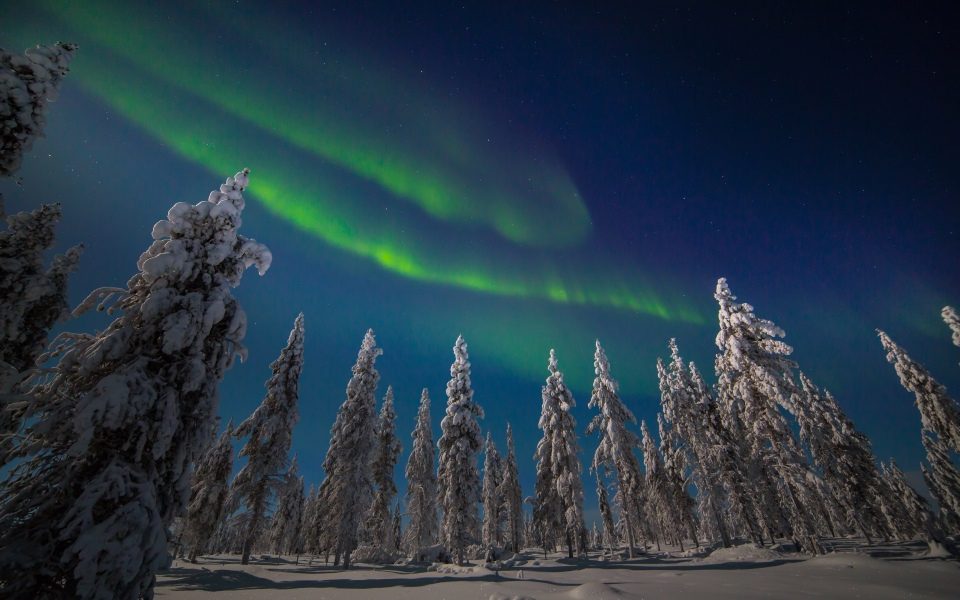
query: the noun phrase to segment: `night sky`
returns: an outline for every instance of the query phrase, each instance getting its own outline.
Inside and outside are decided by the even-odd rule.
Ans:
[[[400,487],[421,387],[430,388],[438,435],[454,341],[461,332],[469,343],[476,399],[487,412],[482,424],[502,447],[507,420],[515,427],[524,493],[532,494],[540,392],[552,346],[575,394],[580,431],[588,424],[594,338],[605,346],[624,399],[637,416],[654,424],[658,403],[655,362],[675,335],[682,353],[712,379],[717,310],[712,295],[717,277],[726,275],[735,294],[785,329],[802,370],[833,393],[882,458],[894,456],[906,471],[917,472],[922,455],[918,414],[885,357],[873,329],[881,327],[955,393],[960,389],[960,356],[938,314],[943,304],[960,304],[958,182],[960,79],[957,16],[945,5],[793,3],[568,6],[558,3],[303,3],[165,3],[149,9],[119,0],[105,3],[0,2],[0,46],[13,49],[62,40],[81,44],[59,99],[50,109],[46,133],[23,163],[22,183],[0,182],[10,212],[61,201],[58,249],[85,242],[86,251],[70,285],[74,305],[95,287],[121,285],[136,271],[135,259],[149,244],[151,227],[176,201],[198,202],[242,166],[252,169],[242,232],[270,246],[274,265],[262,279],[250,271],[236,292],[249,316],[249,360],[231,369],[221,388],[221,415],[240,421],[262,400],[263,384],[299,310],[306,314],[306,351],[294,450],[308,482],[319,483],[329,433],[365,329],[372,326],[383,349],[380,396],[393,384],[404,450],[397,476]],[[102,314],[67,322],[66,330],[92,330],[108,323]],[[593,453],[595,439],[583,437],[584,459]],[[597,503],[588,485],[588,510]]]

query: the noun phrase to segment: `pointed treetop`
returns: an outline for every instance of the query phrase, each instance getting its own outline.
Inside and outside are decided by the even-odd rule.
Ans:
[[[952,306],[945,306],[942,310],[941,315],[944,321],[948,326],[952,333],[952,343],[960,348],[960,316]]]

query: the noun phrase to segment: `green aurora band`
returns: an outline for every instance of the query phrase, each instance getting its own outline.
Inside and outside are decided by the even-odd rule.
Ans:
[[[277,82],[263,81],[251,71],[229,71],[220,61],[206,62],[204,48],[188,50],[176,40],[167,40],[161,31],[147,30],[148,19],[136,19],[119,4],[116,10],[51,4],[49,10],[60,18],[55,36],[80,41],[83,55],[73,63],[70,80],[103,101],[179,155],[220,175],[248,166],[254,169],[250,194],[271,213],[339,249],[367,259],[390,272],[414,280],[504,296],[626,310],[667,320],[701,324],[704,318],[679,294],[663,297],[639,273],[608,267],[609,260],[586,264],[575,256],[524,248],[486,236],[475,228],[425,225],[424,211],[432,217],[453,218],[489,208],[494,230],[509,239],[522,238],[534,245],[533,235],[570,241],[579,235],[563,228],[580,217],[554,219],[572,204],[541,196],[534,203],[504,187],[498,203],[473,193],[453,193],[473,175],[445,174],[440,167],[427,168],[430,158],[419,164],[402,164],[403,150],[389,146],[379,158],[375,146],[390,140],[370,138],[352,145],[350,135],[363,136],[362,127],[348,123],[344,114],[323,119],[294,94],[275,94]],[[42,17],[23,18],[18,36],[36,36],[51,28]],[[478,158],[492,176],[516,172],[508,159],[501,164],[486,156]],[[554,204],[549,225],[543,221],[544,202]],[[417,206],[389,201],[398,196],[417,201]],[[460,154],[482,156],[464,143]],[[554,189],[566,187],[564,178],[557,178]],[[226,50],[226,37],[215,41]],[[109,23],[100,22],[99,15],[109,15]]]
[[[396,197],[412,202],[432,217],[449,221],[486,224],[510,241],[531,245],[556,246],[580,242],[590,231],[589,215],[572,181],[559,165],[509,150],[519,145],[529,148],[530,144],[512,140],[497,147],[495,158],[477,143],[479,135],[464,130],[464,120],[446,110],[411,90],[414,86],[378,74],[366,63],[359,63],[350,70],[365,75],[359,78],[314,60],[312,64],[292,64],[287,56],[289,69],[277,70],[274,62],[240,62],[227,55],[229,44],[196,27],[195,22],[178,22],[172,29],[193,34],[182,39],[150,26],[161,21],[142,14],[144,10],[124,2],[109,2],[94,10],[87,3],[43,2],[48,14],[165,83],[211,102],[224,112],[281,137],[289,143],[378,184]],[[549,209],[554,226],[545,231],[538,215]],[[250,40],[270,39],[261,32],[251,32]],[[247,22],[266,23],[270,17],[264,16]],[[308,49],[296,56],[310,56]],[[211,21],[211,31],[220,24]]]

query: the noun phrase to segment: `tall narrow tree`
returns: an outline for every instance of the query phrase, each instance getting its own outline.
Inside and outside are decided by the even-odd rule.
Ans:
[[[394,545],[391,509],[397,490],[394,480],[394,470],[401,451],[401,444],[396,435],[396,413],[394,407],[394,396],[392,386],[388,386],[377,422],[376,444],[372,469],[373,479],[376,489],[366,526],[374,544],[386,550],[392,550]]]
[[[944,442],[928,431],[922,433],[922,441],[926,454],[928,466],[921,466],[924,479],[931,493],[936,500],[939,507],[940,521],[945,531],[951,535],[960,533],[960,472],[951,459],[949,450]]]
[[[291,445],[293,428],[298,419],[297,405],[299,394],[299,380],[303,365],[304,333],[304,320],[301,312],[296,319],[285,346],[278,357],[271,365],[272,375],[265,384],[267,392],[263,400],[254,413],[238,426],[235,437],[249,437],[239,454],[240,457],[247,457],[248,461],[235,478],[231,492],[233,504],[244,503],[248,514],[247,524],[241,558],[242,564],[248,564],[252,544],[259,534],[270,504],[284,482],[283,471],[286,466]]]
[[[828,391],[822,393],[805,374],[800,372],[801,393],[796,402],[799,409],[797,415],[801,439],[807,444],[814,462],[822,474],[833,496],[842,508],[846,522],[853,525],[870,543],[872,535],[888,536],[888,527],[879,502],[883,494],[880,476],[868,439],[855,428]]]
[[[412,553],[416,553],[419,549],[435,544],[438,536],[437,487],[434,463],[435,452],[430,412],[430,400],[428,391],[425,387],[422,392],[415,429],[412,433],[413,445],[407,464],[405,474],[407,481],[407,512],[409,519],[407,530],[407,548]]]
[[[637,435],[627,429],[627,423],[637,423],[636,418],[620,399],[618,392],[618,385],[611,375],[609,362],[603,349],[597,340],[594,361],[595,375],[591,397],[588,406],[599,411],[588,427],[588,433],[597,432],[600,438],[598,447],[594,454],[592,468],[597,471],[601,466],[612,468],[616,475],[621,516],[627,530],[629,558],[634,556],[635,536],[634,526],[644,521],[642,506],[643,498],[642,476],[634,450],[638,445]]]
[[[502,489],[503,467],[502,460],[492,438],[492,436],[488,431],[485,447],[484,474],[482,484],[483,519],[482,526],[482,541],[485,546],[501,546],[503,535],[503,503],[500,494]]]
[[[583,523],[583,493],[580,462],[578,456],[579,448],[576,436],[576,423],[570,411],[576,405],[572,395],[564,381],[563,373],[559,370],[555,351],[551,348],[548,363],[548,376],[542,390],[542,402],[541,415],[538,425],[543,432],[534,457],[538,460],[534,518],[548,545],[552,547],[558,537],[566,540],[569,556],[573,557],[575,548],[578,553],[584,552],[585,527]]]
[[[230,290],[238,285],[247,266],[256,265],[263,274],[272,259],[267,248],[238,234],[249,172],[244,169],[195,206],[178,202],[153,229],[154,241],[138,260],[138,271],[123,288],[96,289],[76,312],[117,297],[112,309],[121,315],[97,334],[62,334],[53,377],[36,391],[24,415],[30,423],[21,449],[24,455],[0,490],[0,580],[7,583],[6,594],[23,597],[71,596],[79,598],[151,596],[157,571],[169,565],[167,532],[172,520],[186,509],[190,495],[191,467],[208,446],[219,400],[217,385],[237,354],[244,355],[245,315]]]
[[[887,359],[894,367],[904,388],[915,394],[915,405],[920,413],[922,429],[936,434],[953,452],[960,452],[960,407],[955,400],[948,396],[946,388],[934,379],[924,367],[915,361],[884,332],[877,330],[883,347],[887,352]]]
[[[725,279],[721,278],[717,283],[715,296],[719,305],[719,330],[715,342],[720,351],[716,357],[716,366],[718,395],[736,435],[743,435],[748,447],[743,457],[748,459],[752,467],[752,484],[758,493],[759,515],[772,538],[785,523],[789,533],[805,550],[816,553],[820,550],[810,499],[815,493],[808,484],[809,466],[781,410],[793,410],[791,400],[796,390],[792,372],[797,365],[787,358],[793,349],[780,339],[786,334],[771,321],[756,317],[750,304],[736,303]]]
[[[446,414],[441,423],[442,435],[438,442],[439,450],[438,484],[440,503],[443,510],[443,522],[442,533],[448,549],[460,565],[465,561],[467,546],[476,542],[475,533],[478,529],[478,502],[480,498],[480,483],[476,457],[483,443],[477,419],[483,417],[484,411],[473,399],[473,391],[470,379],[470,365],[467,346],[462,336],[458,336],[453,349],[455,359],[450,368],[451,378],[446,387],[447,399]]]
[[[383,353],[377,346],[372,328],[365,335],[346,390],[346,398],[339,410],[331,432],[331,441],[323,466],[326,476],[320,487],[318,501],[321,511],[313,530],[320,538],[316,544],[318,548],[333,549],[336,565],[342,558],[344,568],[349,569],[351,552],[357,547],[359,526],[372,501],[372,460],[376,442],[376,388],[379,381],[379,374],[375,367],[376,358]]]
[[[296,553],[301,530],[305,499],[304,494],[304,479],[299,474],[296,456],[294,457],[280,484],[277,496],[277,507],[272,517],[270,537],[270,543],[275,554],[279,555]]]
[[[523,540],[523,500],[519,477],[512,427],[508,421],[506,430],[507,446],[507,456],[503,466],[503,473],[500,496],[503,501],[503,509],[505,521],[505,534],[508,548],[515,553],[521,551]]]
[[[233,448],[231,443],[234,431],[232,420],[226,429],[200,459],[194,475],[190,500],[184,522],[184,542],[189,550],[189,560],[194,563],[199,553],[204,552],[221,519],[228,490],[227,480],[232,469],[233,461]]]

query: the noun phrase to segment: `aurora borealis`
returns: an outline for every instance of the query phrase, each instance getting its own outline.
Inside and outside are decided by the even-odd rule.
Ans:
[[[656,415],[655,356],[665,355],[669,336],[710,375],[716,312],[711,295],[716,277],[727,276],[735,293],[785,329],[803,371],[832,390],[883,458],[892,455],[912,471],[921,456],[915,411],[884,359],[872,329],[882,326],[956,394],[960,387],[959,359],[938,316],[943,303],[960,304],[955,161],[958,129],[956,67],[947,63],[952,43],[926,29],[932,15],[851,8],[852,15],[818,15],[816,9],[786,5],[783,22],[766,30],[749,16],[775,10],[763,4],[740,10],[639,7],[596,10],[535,3],[507,9],[476,3],[438,8],[433,4],[283,4],[171,2],[149,8],[130,2],[0,2],[0,46],[19,48],[60,39],[81,44],[60,100],[52,106],[47,133],[24,163],[22,186],[2,182],[9,212],[54,199],[65,206],[59,246],[83,241],[88,248],[70,291],[76,301],[94,287],[123,282],[148,242],[150,227],[176,201],[198,202],[225,176],[246,165],[252,171],[244,229],[272,248],[275,266],[263,280],[247,280],[237,292],[250,317],[250,361],[233,369],[223,385],[223,417],[240,419],[259,402],[268,369],[300,309],[306,314],[306,370],[295,447],[307,478],[318,482],[322,453],[362,332],[373,326],[385,351],[379,369],[396,390],[401,431],[411,429],[420,387],[430,388],[438,422],[452,343],[461,332],[470,344],[477,397],[500,444],[506,419],[514,423],[520,456],[532,456],[548,349],[554,346],[576,396],[581,427],[589,421],[592,341],[601,338],[630,407],[649,423]],[[903,37],[890,51],[877,51],[878,31],[895,23]],[[803,24],[823,18],[822,40],[805,37]],[[65,325],[78,330],[103,324],[91,317]],[[521,463],[522,482],[532,483],[532,463]]]

